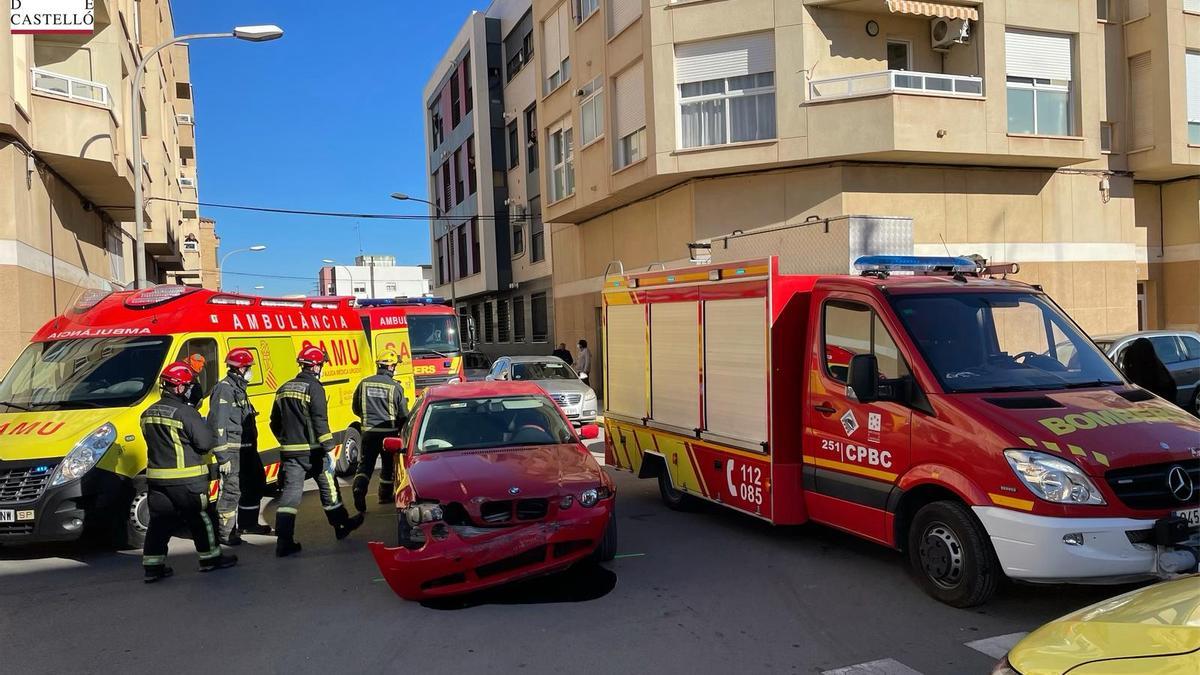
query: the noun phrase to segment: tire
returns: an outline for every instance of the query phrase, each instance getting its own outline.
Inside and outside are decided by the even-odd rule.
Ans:
[[[942,602],[958,608],[973,607],[984,603],[994,595],[1002,574],[1000,566],[986,532],[967,507],[958,502],[946,500],[927,504],[915,514],[907,535],[910,565],[920,584],[929,595]]]
[[[593,560],[597,562],[607,562],[612,561],[615,557],[617,552],[618,536],[615,508],[610,512],[610,516],[602,538],[599,544],[593,554]]]
[[[342,449],[335,466],[335,474],[339,477],[348,477],[354,475],[357,471],[362,449],[362,441],[360,432],[352,427],[344,432],[342,440]]]
[[[664,466],[659,468],[658,481],[662,500],[669,509],[680,511],[689,511],[694,510],[698,503],[696,498],[673,487],[668,470]]]
[[[136,476],[132,482],[132,494],[128,507],[122,511],[117,511],[114,515],[113,530],[115,534],[114,543],[118,548],[127,550],[134,549],[140,549],[144,544],[150,518],[148,504],[148,486],[145,476]]]

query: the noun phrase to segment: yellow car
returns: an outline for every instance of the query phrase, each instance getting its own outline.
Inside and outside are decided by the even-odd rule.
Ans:
[[[993,675],[1060,675],[1068,672],[1073,675],[1195,675],[1200,672],[1200,575],[1192,575],[1133,591],[1079,610],[1042,626],[1021,640],[993,670]]]

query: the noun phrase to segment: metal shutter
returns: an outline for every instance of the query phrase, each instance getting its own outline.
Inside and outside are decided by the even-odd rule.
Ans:
[[[706,431],[755,445],[767,441],[767,326],[765,298],[742,299],[706,301],[705,306],[705,363]]]
[[[676,84],[742,76],[755,73],[775,71],[774,34],[769,32],[708,41],[675,45]]]
[[[1187,116],[1188,122],[1200,122],[1200,52],[1187,52],[1186,57]]]
[[[1007,30],[1005,36],[1006,72],[1007,76],[1062,80],[1072,80],[1072,39],[1067,35]]]
[[[614,305],[607,308],[605,351],[605,361],[607,372],[605,387],[607,410],[613,413],[639,419],[646,416],[646,384],[647,370],[645,305]]]
[[[558,15],[561,10],[565,9],[566,2],[559,9],[543,23],[544,69],[544,75],[548,77],[552,73],[558,70],[558,66],[560,62],[558,55],[560,48],[560,35]]]
[[[642,15],[642,0],[609,0],[609,35],[614,36]]]
[[[656,303],[650,307],[650,335],[652,360],[651,379],[651,418],[658,422],[690,430],[699,427],[699,348],[698,303],[694,302]]]
[[[622,138],[646,126],[644,75],[643,62],[639,63],[616,76],[614,90],[614,103],[615,127],[617,138]]]
[[[1151,52],[1146,52],[1129,58],[1129,68],[1131,88],[1130,102],[1132,125],[1131,151],[1154,146],[1154,115]]]

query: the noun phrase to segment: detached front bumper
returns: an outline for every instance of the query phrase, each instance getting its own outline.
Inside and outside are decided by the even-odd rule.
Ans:
[[[1200,535],[1194,527],[1182,537],[1172,536],[1170,541],[1157,541],[1155,533],[1157,520],[1124,518],[1064,518],[1040,516],[994,507],[974,507],[974,511],[987,531],[1006,576],[1028,582],[1106,584],[1172,577],[1179,573],[1197,571],[1196,552],[1200,546]],[[1179,569],[1181,561],[1185,569]]]
[[[611,514],[611,498],[590,509],[575,506],[569,518],[560,514],[558,519],[505,527],[476,536],[462,536],[453,526],[442,523],[425,523],[419,526],[425,537],[425,544],[419,549],[410,549],[402,546],[391,548],[376,540],[368,544],[387,583],[401,597],[410,600],[423,600],[472,592],[533,576],[558,571],[590,555],[601,542]],[[441,537],[435,536],[435,528],[440,530]]]

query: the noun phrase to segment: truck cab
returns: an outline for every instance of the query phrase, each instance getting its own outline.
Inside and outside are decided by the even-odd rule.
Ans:
[[[359,300],[356,305],[364,326],[370,336],[374,354],[386,349],[395,350],[401,359],[395,375],[412,401],[430,386],[465,382],[462,353],[463,349],[457,312],[438,297],[396,298]]]

